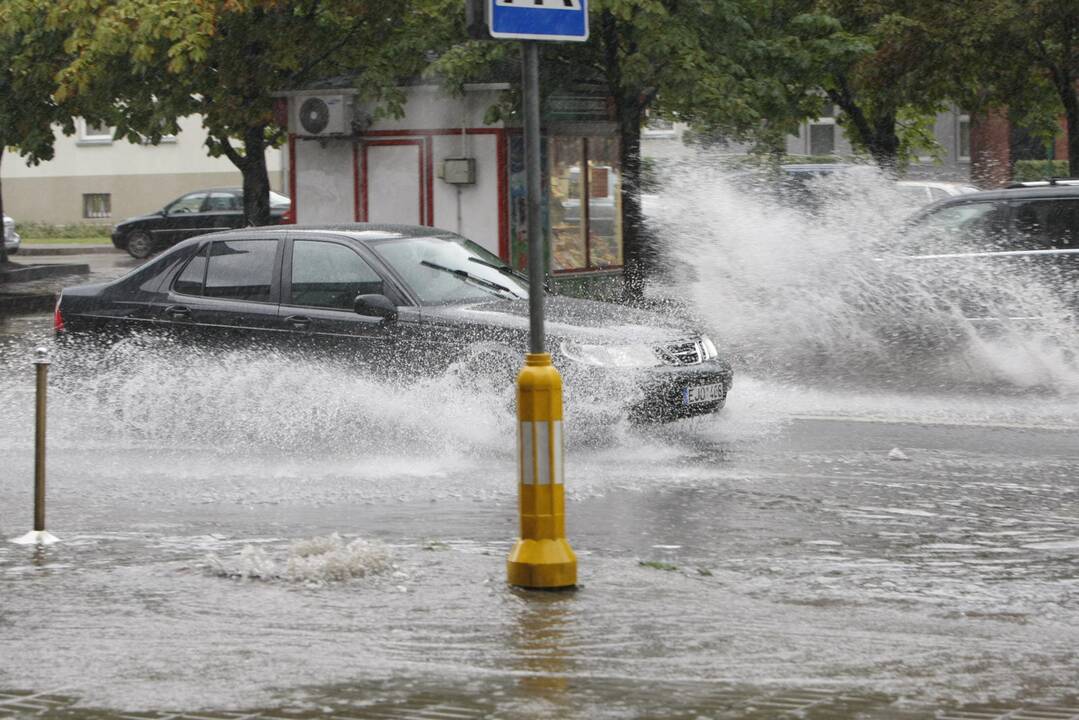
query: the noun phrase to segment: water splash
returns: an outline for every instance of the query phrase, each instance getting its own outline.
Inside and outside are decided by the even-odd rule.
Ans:
[[[991,268],[962,278],[960,284],[943,288],[924,264],[888,260],[905,252],[907,239],[895,232],[914,209],[887,178],[869,168],[822,178],[812,188],[817,202],[809,209],[780,202],[767,186],[721,171],[715,158],[702,156],[686,162],[670,174],[663,193],[653,200],[651,214],[664,245],[672,291],[689,297],[702,317],[737,356],[747,371],[765,377],[852,386],[883,385],[921,388],[1007,386],[1073,394],[1079,391],[1079,332],[1059,298],[1043,284],[1013,271]],[[994,305],[979,317],[969,311],[970,299],[992,297]],[[1034,307],[1037,319],[1017,320],[1016,315],[1030,315]]]
[[[207,555],[203,564],[210,574],[233,579],[294,582],[315,585],[343,582],[376,574],[386,573],[394,568],[391,550],[381,543],[360,538],[347,542],[336,533],[327,536],[310,538],[292,543],[283,562],[274,557],[261,546],[246,544],[237,557],[224,559],[214,553]]]

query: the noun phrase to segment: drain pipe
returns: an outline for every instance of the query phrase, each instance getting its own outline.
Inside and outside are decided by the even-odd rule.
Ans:
[[[32,531],[14,540],[16,544],[31,545],[48,545],[60,542],[58,538],[45,530],[45,455],[47,378],[50,362],[47,349],[40,347],[35,350],[36,393],[35,426],[34,523]]]

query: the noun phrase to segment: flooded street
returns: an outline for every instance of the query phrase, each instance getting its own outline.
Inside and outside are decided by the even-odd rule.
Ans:
[[[742,377],[727,409],[717,417],[656,427],[572,425],[566,466],[568,535],[579,557],[581,587],[570,593],[523,592],[506,587],[504,562],[517,528],[511,422],[497,394],[434,410],[449,378],[378,395],[361,377],[348,389],[335,366],[300,371],[268,360],[235,356],[229,373],[210,374],[198,359],[107,367],[91,382],[54,367],[50,428],[48,527],[64,542],[38,551],[7,543],[0,547],[2,584],[0,690],[52,697],[90,709],[259,712],[278,707],[322,715],[369,717],[765,717],[809,709],[821,716],[918,717],[948,709],[1074,704],[1079,678],[1079,496],[1079,415],[1071,396],[826,392]],[[14,538],[30,526],[32,477],[29,370],[11,362],[3,380],[17,409],[3,418],[0,535]],[[48,317],[25,321],[23,336],[47,327]],[[182,416],[161,407],[170,397],[186,405]]]
[[[528,592],[507,587],[505,561],[518,530],[512,387],[495,384],[461,364],[404,381],[374,376],[344,361],[300,362],[285,355],[126,341],[93,358],[58,348],[50,375],[48,527],[63,542],[43,549],[0,543],[0,716],[129,717],[636,718],[666,717],[1067,718],[1079,715],[1079,389],[1074,326],[1048,312],[1030,337],[1001,321],[989,333],[950,306],[913,304],[890,312],[896,279],[918,280],[902,269],[883,276],[871,242],[843,228],[872,225],[887,197],[836,220],[805,218],[723,195],[708,209],[724,232],[719,240],[680,222],[706,199],[688,188],[664,198],[673,267],[693,256],[696,269],[670,288],[736,358],[736,379],[725,409],[717,415],[661,425],[632,425],[618,412],[619,400],[566,391],[566,511],[568,539],[579,556],[579,588],[570,592]],[[0,537],[12,539],[29,529],[33,511],[32,347],[51,343],[51,315],[3,320],[0,433]],[[115,261],[102,259],[94,273],[121,273]]]

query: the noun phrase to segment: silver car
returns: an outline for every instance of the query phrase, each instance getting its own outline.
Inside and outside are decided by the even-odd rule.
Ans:
[[[21,236],[16,232],[14,219],[4,214],[4,241],[6,252],[10,255],[17,253],[21,245]]]

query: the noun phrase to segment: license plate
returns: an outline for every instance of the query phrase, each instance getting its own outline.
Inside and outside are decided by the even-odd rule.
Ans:
[[[684,404],[689,405],[712,402],[717,402],[723,399],[724,395],[723,385],[719,383],[707,384],[686,387],[683,394]]]

